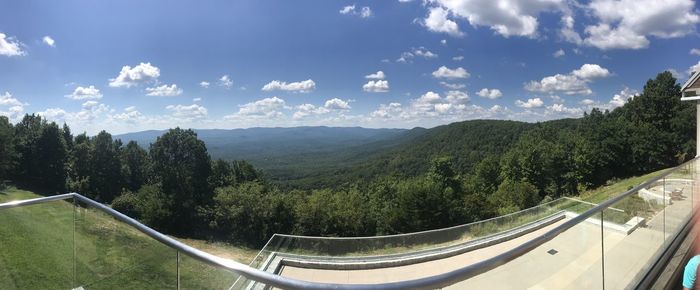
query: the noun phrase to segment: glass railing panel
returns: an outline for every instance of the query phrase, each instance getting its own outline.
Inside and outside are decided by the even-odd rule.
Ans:
[[[664,246],[664,220],[665,208],[668,198],[663,193],[663,182],[650,184],[651,185],[622,199],[603,211],[605,246],[605,281],[606,289],[624,289],[636,285],[641,278],[641,274],[646,273],[662,251]]]
[[[177,289],[177,251],[151,238],[125,223],[118,220],[105,213],[79,202],[76,211],[76,224],[75,237],[76,254],[75,258],[76,274],[76,285],[87,289]]]
[[[571,199],[563,198],[545,204],[510,214],[472,223],[447,228],[414,233],[372,237],[348,238],[339,238],[292,236],[279,236],[280,240],[269,244],[267,251],[274,252],[308,256],[345,257],[357,257],[399,255],[410,253],[415,253],[450,247],[461,247],[485,239],[506,238],[514,232],[531,229],[544,220],[551,219],[567,210],[574,212],[582,212],[592,206]]]
[[[72,198],[67,201],[56,201],[0,210],[0,289],[73,289],[73,213]],[[6,202],[10,200],[2,200]]]
[[[603,285],[602,274],[602,261],[601,220],[598,214],[574,226],[534,249],[515,259],[498,267],[476,276],[445,288],[446,289],[602,289]],[[500,254],[507,250],[499,247],[497,253],[489,253],[487,247],[483,255],[487,256]]]
[[[661,180],[664,192],[668,200],[664,217],[666,238],[667,242],[671,241],[687,223],[692,213],[692,202],[691,198],[692,194],[694,181],[692,177],[689,163],[682,166],[665,178]]]
[[[230,288],[239,277],[240,275],[219,267],[213,266],[190,257],[180,252],[179,259],[179,281],[181,289],[222,289],[226,290]]]

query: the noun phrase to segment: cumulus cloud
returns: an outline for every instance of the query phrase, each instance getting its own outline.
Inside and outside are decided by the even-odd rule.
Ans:
[[[393,117],[394,116],[401,114],[403,111],[402,106],[400,103],[396,102],[391,102],[393,103],[385,104],[380,104],[379,108],[371,113],[370,114],[371,117],[376,118],[384,118],[384,119]]]
[[[471,75],[464,69],[465,68],[459,67],[455,69],[450,69],[445,66],[441,66],[441,67],[436,70],[437,71],[432,72],[432,75],[436,78],[458,79],[459,78],[467,78]]]
[[[142,83],[146,83],[155,80],[160,76],[160,71],[158,67],[153,66],[149,63],[142,63],[132,68],[131,66],[123,66],[119,74],[116,78],[110,79],[109,86],[112,87],[127,87],[127,88],[138,85]]]
[[[464,58],[464,56],[456,56],[451,59],[454,61],[462,61]]]
[[[584,99],[580,101],[579,104],[583,105],[588,106],[592,105],[596,103],[594,100],[590,99]]]
[[[698,63],[692,66],[688,69],[688,74],[690,74],[694,72],[700,72],[700,61],[698,61]]]
[[[612,108],[620,107],[627,103],[627,101],[635,97],[639,93],[635,90],[633,90],[629,88],[624,88],[623,90],[613,96],[609,103],[610,104]]]
[[[528,109],[541,107],[545,104],[544,103],[540,98],[532,98],[534,99],[529,99],[526,101],[516,100],[515,104],[519,107]]]
[[[648,47],[649,43],[648,36],[663,38],[670,38],[681,37],[694,32],[696,24],[700,22],[700,17],[695,9],[695,3],[691,0],[668,0],[664,1],[650,0],[593,0],[588,4],[587,8],[598,21],[597,24],[587,26],[585,30],[586,36],[584,43],[604,50],[611,49],[639,49]]]
[[[146,88],[147,94],[147,96],[161,96],[159,97],[175,96],[179,95],[183,93],[182,89],[178,88],[176,84],[173,84],[169,86],[167,85],[163,85],[151,88]]]
[[[315,88],[315,82],[310,79],[304,81],[287,83],[282,81],[274,80],[263,86],[262,90],[265,91],[283,90],[284,91],[307,92],[313,91]]]
[[[347,110],[351,109],[351,108],[348,101],[345,101],[338,98],[332,98],[334,99],[327,100],[324,105],[325,108],[331,110]]]
[[[562,28],[561,28],[559,33],[562,39],[569,42],[579,45],[583,43],[583,40],[579,33],[574,30],[575,21],[571,15],[566,14],[561,18],[561,24]]]
[[[210,83],[206,81],[203,81],[199,83],[200,86],[204,88],[209,88],[210,84]]]
[[[286,102],[282,99],[277,97],[271,97],[244,104],[245,105],[239,105],[239,111],[235,114],[224,117],[228,119],[234,118],[240,116],[260,117],[277,118],[285,115],[280,111],[287,108]]]
[[[389,84],[387,80],[371,80],[364,84],[362,88],[366,92],[388,92],[389,90]]]
[[[16,38],[7,36],[3,33],[0,33],[0,55],[9,56],[22,56],[27,54],[22,49],[23,44],[19,42]]]
[[[559,117],[567,117],[565,116],[576,117],[580,116],[583,114],[584,110],[580,108],[574,108],[566,107],[565,105],[561,104],[554,104],[550,106],[546,106],[545,110],[545,114],[555,114]]]
[[[454,36],[458,37],[464,35],[460,30],[458,24],[454,21],[447,18],[449,14],[447,10],[441,7],[431,7],[427,16],[423,21],[423,24],[428,30],[433,32],[444,33]]]
[[[502,92],[498,89],[492,89],[484,88],[482,89],[476,93],[478,96],[491,99],[495,99],[499,98],[503,95]]]
[[[553,76],[548,76],[539,81],[532,81],[525,84],[525,89],[532,92],[549,93],[554,93],[559,92],[570,95],[587,95],[592,94],[592,90],[587,85],[596,79],[610,76],[611,74],[608,70],[596,64],[584,64],[579,68],[566,75],[562,74],[557,74]]]
[[[327,114],[333,112],[344,112],[352,108],[349,104],[349,101],[342,100],[338,98],[334,98],[326,101],[323,106],[316,106],[308,103],[300,105],[296,107],[297,111],[291,117],[296,120],[303,119],[307,117]]]
[[[47,45],[51,47],[55,47],[55,40],[49,36],[44,36],[42,39],[43,42]]]
[[[348,15],[353,15],[358,16],[362,18],[368,18],[372,16],[372,11],[370,7],[365,6],[358,9],[357,9],[355,4],[351,5],[345,6],[339,10],[340,15],[341,14]]]
[[[696,48],[692,48],[689,53],[692,55],[696,55],[700,56],[700,49]]]
[[[560,49],[558,50],[553,53],[553,57],[558,58],[565,56],[565,53],[563,49]]]
[[[12,96],[9,92],[5,92],[4,94],[0,95],[0,115],[8,117],[12,121],[17,121],[23,115],[24,109],[25,104],[16,98]]]
[[[188,105],[183,105],[177,104],[179,105],[167,105],[166,110],[170,111],[173,117],[188,120],[201,119],[206,118],[208,114],[208,110],[204,107],[196,104]]]
[[[566,2],[562,0],[504,0],[500,1],[484,0],[435,0],[434,3],[447,10],[453,15],[465,19],[473,26],[488,26],[496,33],[504,37],[515,36],[533,37],[537,35],[538,21],[537,17],[541,13],[547,11],[558,11],[564,9]]]
[[[377,71],[376,73],[370,74],[365,76],[366,79],[385,79],[386,76],[384,72],[382,71]]]
[[[413,48],[412,47],[410,51],[403,52],[400,56],[396,61],[400,63],[412,63],[414,58],[419,57],[421,57],[427,59],[431,59],[436,58],[439,56],[437,54],[432,52],[424,47],[419,47],[417,48]]]
[[[232,87],[233,83],[234,82],[230,79],[229,75],[223,75],[223,76],[219,78],[218,82],[219,86],[221,86],[227,89],[229,89]],[[207,82],[207,88],[208,86],[209,82],[208,84]],[[201,83],[200,84],[201,86]]]
[[[73,92],[69,95],[65,95],[66,98],[69,98],[75,100],[85,100],[96,99],[100,99],[104,96],[100,93],[100,90],[96,88],[92,85],[88,86],[90,87],[83,87],[79,86],[75,88]]]

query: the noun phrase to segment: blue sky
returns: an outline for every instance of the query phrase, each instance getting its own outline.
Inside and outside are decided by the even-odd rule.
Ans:
[[[278,1],[0,1],[0,113],[16,121],[25,113],[38,113],[52,120],[68,123],[75,131],[93,134],[103,129],[114,133],[174,127],[213,128],[316,125],[380,127],[429,127],[461,120],[488,118],[533,121],[579,116],[593,107],[612,109],[642,90],[644,81],[669,68],[683,81],[693,67],[700,68],[700,40],[697,30],[700,14],[697,4],[689,0],[604,0],[582,1],[548,0]]]

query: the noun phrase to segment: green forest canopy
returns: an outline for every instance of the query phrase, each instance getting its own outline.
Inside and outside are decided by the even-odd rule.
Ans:
[[[513,121],[482,120],[466,121],[415,132],[382,151],[373,152],[367,160],[338,169],[308,175],[296,182],[279,185],[246,161],[211,160],[205,145],[193,130],[171,129],[162,135],[146,150],[133,141],[125,145],[104,131],[93,137],[82,134],[73,136],[68,125],[60,126],[37,115],[26,115],[19,123],[12,125],[5,116],[0,118],[0,178],[50,194],[74,191],[112,205],[116,209],[166,233],[223,240],[259,247],[274,233],[289,233],[309,235],[359,236],[409,232],[455,225],[483,219],[533,206],[544,200],[576,194],[584,190],[601,186],[611,179],[632,176],[676,165],[692,157],[695,150],[695,105],[680,102],[680,87],[670,72],[663,72],[647,82],[641,95],[635,97],[622,107],[609,111],[594,109],[581,118],[550,121],[533,124]]]

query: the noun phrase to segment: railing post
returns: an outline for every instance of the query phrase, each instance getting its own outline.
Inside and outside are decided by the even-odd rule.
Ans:
[[[75,196],[73,196],[73,242],[72,240],[73,246],[73,283],[72,287],[74,288],[78,287],[77,282],[77,267],[76,246],[76,237],[77,225],[76,227],[77,221],[77,200]]]
[[[601,214],[600,218],[601,224],[600,222],[601,238],[601,267],[602,277],[601,275],[602,289],[604,290],[605,288],[605,259],[604,238],[604,225],[603,227],[604,219],[604,214],[603,216],[604,209],[602,209],[600,213]]]

